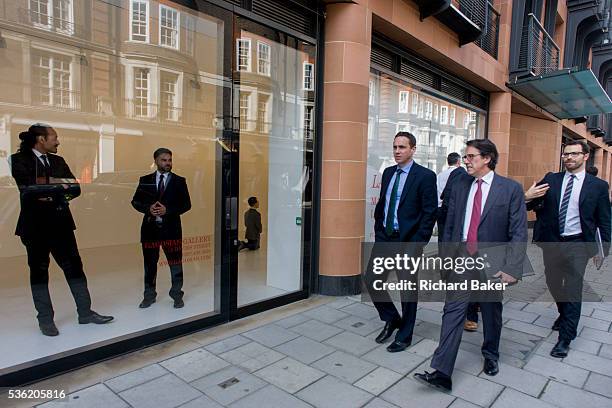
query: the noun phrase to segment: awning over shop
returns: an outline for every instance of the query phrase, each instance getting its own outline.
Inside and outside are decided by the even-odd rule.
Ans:
[[[513,83],[508,83],[509,87],[560,119],[567,119],[606,113],[612,113],[612,101],[590,69],[580,70],[565,69],[534,77],[520,79]]]

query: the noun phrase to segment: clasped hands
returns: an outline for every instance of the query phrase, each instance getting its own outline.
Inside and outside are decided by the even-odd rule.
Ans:
[[[512,284],[517,282],[517,279],[510,275],[504,272],[500,271],[494,275],[492,276],[500,278],[501,282],[504,283]]]
[[[166,215],[166,211],[167,211],[166,207],[158,201],[157,201],[152,205],[150,206],[149,210],[152,215],[157,217],[158,216],[162,216]]]

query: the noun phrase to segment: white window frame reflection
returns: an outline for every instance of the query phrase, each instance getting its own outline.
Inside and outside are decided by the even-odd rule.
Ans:
[[[28,0],[28,8],[30,15],[30,20],[35,27],[47,30],[53,30],[57,32],[69,35],[74,34],[74,4],[73,0]]]
[[[433,116],[433,120],[434,122],[438,122],[439,120],[439,106],[436,102],[434,105]]]
[[[429,100],[425,102],[425,119],[428,120],[432,120],[433,116],[433,103]]]
[[[408,113],[409,97],[409,91],[401,91],[399,92],[398,105],[398,112],[401,113]]]
[[[250,91],[244,91],[240,90],[239,93],[239,129],[242,131],[246,131],[250,130],[250,99],[252,92]]]
[[[449,113],[449,122],[450,126],[455,126],[456,110],[454,107],[451,107]]]
[[[251,38],[238,38],[236,44],[236,62],[237,70],[240,71],[251,72]]]
[[[159,6],[159,42],[160,46],[176,49],[180,49],[180,12],[174,8],[161,4]]]
[[[257,57],[258,61],[258,74],[267,76],[271,76],[271,46],[264,42],[258,41]]]
[[[165,69],[160,71],[159,79],[160,83],[159,96],[160,94],[160,114],[162,120],[172,121],[176,121],[180,120],[182,103],[182,73]],[[172,76],[175,80],[173,85],[174,89],[172,92],[168,87],[167,89],[165,85],[171,83],[164,80],[170,76]],[[171,104],[167,103],[172,100]]]
[[[314,90],[314,64],[308,62],[304,62],[303,65],[303,90],[311,91]]]
[[[411,114],[415,115],[418,114],[419,98],[418,94],[414,92],[413,91],[412,95]]]
[[[151,69],[147,67],[133,67],[133,90],[134,94],[133,98],[132,113],[135,118],[147,118],[151,117],[153,113],[151,107]],[[139,86],[138,82],[145,80],[146,82],[146,87],[143,87],[141,83]],[[146,73],[146,78],[139,77],[140,73]]]
[[[129,19],[129,37],[130,41],[146,43],[149,43],[150,39],[149,19],[150,13],[149,0],[130,0]],[[144,16],[142,16],[142,12],[139,12],[140,19],[134,19],[134,8],[135,4],[144,5],[145,9]],[[139,28],[145,27],[144,28],[145,33],[143,34],[139,32],[137,33],[134,32],[134,26],[136,23]],[[139,38],[134,37],[138,36]]]
[[[448,106],[444,105],[443,104],[440,108],[440,124],[445,125],[449,124],[448,123]]]
[[[310,104],[306,104],[304,107],[303,122],[304,138],[308,140],[312,139],[313,128],[314,122],[314,106]]]
[[[67,108],[77,108],[73,90],[72,57],[73,56],[51,53],[37,49],[33,51],[32,73],[38,89],[37,93],[40,97],[37,102],[43,105]],[[41,63],[42,59],[47,59],[47,66]],[[43,100],[43,90],[46,90],[45,95]]]
[[[372,106],[374,105],[375,97],[375,84],[373,80],[369,80],[369,105]]]

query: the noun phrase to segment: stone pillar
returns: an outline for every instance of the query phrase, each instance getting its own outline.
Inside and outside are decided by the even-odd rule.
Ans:
[[[371,37],[371,14],[365,5],[352,3],[328,4],[326,21],[324,87],[321,213],[320,226],[319,275],[319,292],[328,295],[358,294],[361,288],[360,271],[361,242],[364,238],[367,143],[368,103]]]
[[[499,154],[499,158],[496,169],[496,172],[504,176],[508,175],[508,167],[510,148],[510,124],[512,97],[510,93],[504,92],[496,92],[490,94],[490,108],[488,118],[488,133],[487,137],[496,144]]]

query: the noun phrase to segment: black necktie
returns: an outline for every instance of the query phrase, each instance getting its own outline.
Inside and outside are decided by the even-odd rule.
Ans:
[[[161,198],[164,192],[165,187],[164,180],[164,174],[161,174],[158,186],[158,196],[161,200]]]
[[[43,165],[45,173],[46,183],[49,184],[50,180],[51,172],[50,165],[48,161],[48,159],[46,155],[42,155],[40,156],[43,162]]]

